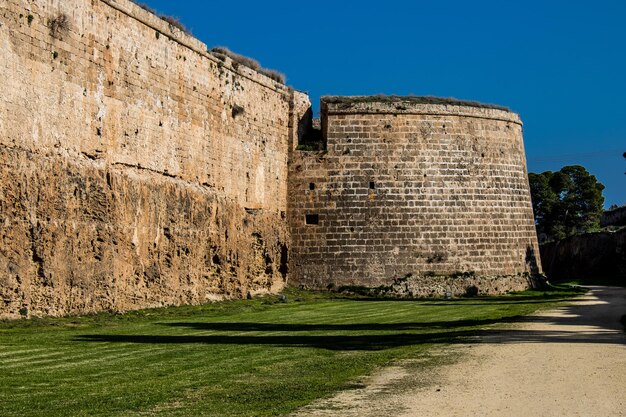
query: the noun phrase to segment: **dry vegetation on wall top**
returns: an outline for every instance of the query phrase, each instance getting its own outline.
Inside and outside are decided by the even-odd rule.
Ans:
[[[411,95],[407,96],[387,95],[375,95],[371,96],[325,96],[321,98],[322,102],[330,104],[341,104],[376,103],[398,103],[419,104],[452,105],[463,106],[511,111],[508,107],[493,104],[481,103],[476,101],[462,100],[450,97],[418,96]]]
[[[243,65],[264,75],[279,83],[285,83],[285,75],[277,71],[269,69],[263,68],[257,60],[233,52],[225,47],[220,46],[218,47],[214,47],[210,52],[219,59],[224,60],[226,56],[231,59],[236,67],[238,65]]]
[[[146,4],[131,0],[134,3],[141,8],[157,16],[172,26],[175,27],[185,33],[191,35],[191,31],[183,24],[180,21],[177,17],[170,16],[168,15],[158,14],[157,11]]]
[[[228,57],[233,61],[235,68],[239,65],[243,65],[266,76],[275,81],[280,83],[285,84],[287,76],[275,70],[263,68],[257,60],[238,54],[225,47],[219,46],[211,49],[209,52],[213,55],[222,60]],[[132,0],[131,1],[141,8],[153,14],[166,22],[172,26],[177,28],[186,34],[191,35],[190,30],[175,17],[167,15],[160,14],[154,9],[146,4]]]

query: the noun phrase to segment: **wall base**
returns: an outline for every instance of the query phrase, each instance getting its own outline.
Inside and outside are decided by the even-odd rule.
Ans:
[[[200,304],[223,298],[240,298],[252,294],[280,291],[286,281],[288,249],[287,225],[280,212],[248,210],[211,189],[142,169],[131,169],[84,158],[39,154],[22,150],[0,148],[0,274],[0,318],[14,318],[34,316],[56,316],[136,309],[185,304]]]
[[[412,276],[395,279],[391,284],[372,288],[348,286],[337,288],[341,292],[351,292],[364,293],[375,296],[394,298],[436,298],[470,296],[498,295],[535,288],[540,288],[545,282],[541,276],[533,277],[527,274],[523,274],[504,276],[471,276],[466,274],[455,276]]]

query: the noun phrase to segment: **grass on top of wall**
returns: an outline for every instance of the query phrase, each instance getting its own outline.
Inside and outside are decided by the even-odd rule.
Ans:
[[[195,306],[145,310],[123,314],[104,314],[82,317],[35,319],[27,321],[0,322],[0,416],[263,416],[284,415],[316,399],[350,387],[376,368],[404,358],[426,358],[439,347],[490,331],[488,326],[515,320],[538,309],[550,307],[577,294],[575,290],[554,289],[550,291],[533,291],[502,297],[441,300],[384,300],[288,290],[286,302],[276,296]]]
[[[213,55],[222,60],[226,57],[229,57],[233,62],[235,66],[242,65],[252,69],[260,73],[281,84],[285,84],[286,80],[285,74],[275,70],[262,67],[257,60],[236,53],[225,47],[218,46],[211,49],[210,51]],[[176,28],[189,35],[193,35],[189,29],[176,17],[168,15],[160,14],[154,9],[148,5],[138,0],[129,0],[139,7],[148,12],[153,14],[169,24],[171,26]]]
[[[257,60],[234,52],[228,48],[221,46],[213,47],[210,52],[219,59],[224,60],[226,56],[233,61],[233,66],[243,65],[266,76],[275,81],[284,84],[286,80],[286,76],[283,74],[275,70],[264,68],[261,65]]]
[[[186,34],[191,35],[191,31],[176,17],[168,15],[160,14],[154,9],[146,4],[142,2],[134,0],[129,0],[144,10],[155,15],[166,22],[172,26],[177,28]]]
[[[465,106],[472,107],[510,111],[508,107],[492,104],[477,102],[478,101],[463,100],[450,97],[420,96],[410,95],[406,96],[388,95],[379,94],[370,96],[322,96],[320,101],[331,104],[343,104],[345,105],[363,103],[395,103],[418,104],[449,105]]]

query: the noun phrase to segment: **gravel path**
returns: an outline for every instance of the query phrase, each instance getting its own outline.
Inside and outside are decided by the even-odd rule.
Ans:
[[[524,322],[505,329],[489,330],[474,343],[456,346],[451,349],[462,354],[459,360],[454,364],[418,372],[410,371],[411,365],[390,367],[369,378],[363,388],[339,393],[335,397],[315,403],[299,411],[298,416],[400,416],[404,417],[423,416],[569,416],[626,416],[626,334],[618,319],[626,313],[626,289],[613,287],[592,287],[592,292],[572,305],[528,317]]]

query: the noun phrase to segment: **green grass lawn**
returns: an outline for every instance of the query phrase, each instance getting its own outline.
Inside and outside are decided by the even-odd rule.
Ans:
[[[461,341],[491,324],[510,321],[541,308],[550,307],[575,295],[575,291],[555,289],[548,292],[529,291],[505,297],[440,300],[401,301],[349,298],[288,290],[288,302],[280,302],[277,297],[217,303],[211,305],[147,310],[116,315],[102,314],[94,316],[9,322],[0,322],[0,416],[262,416],[281,415],[340,389],[345,389],[375,368],[399,359],[427,356],[432,347]]]

